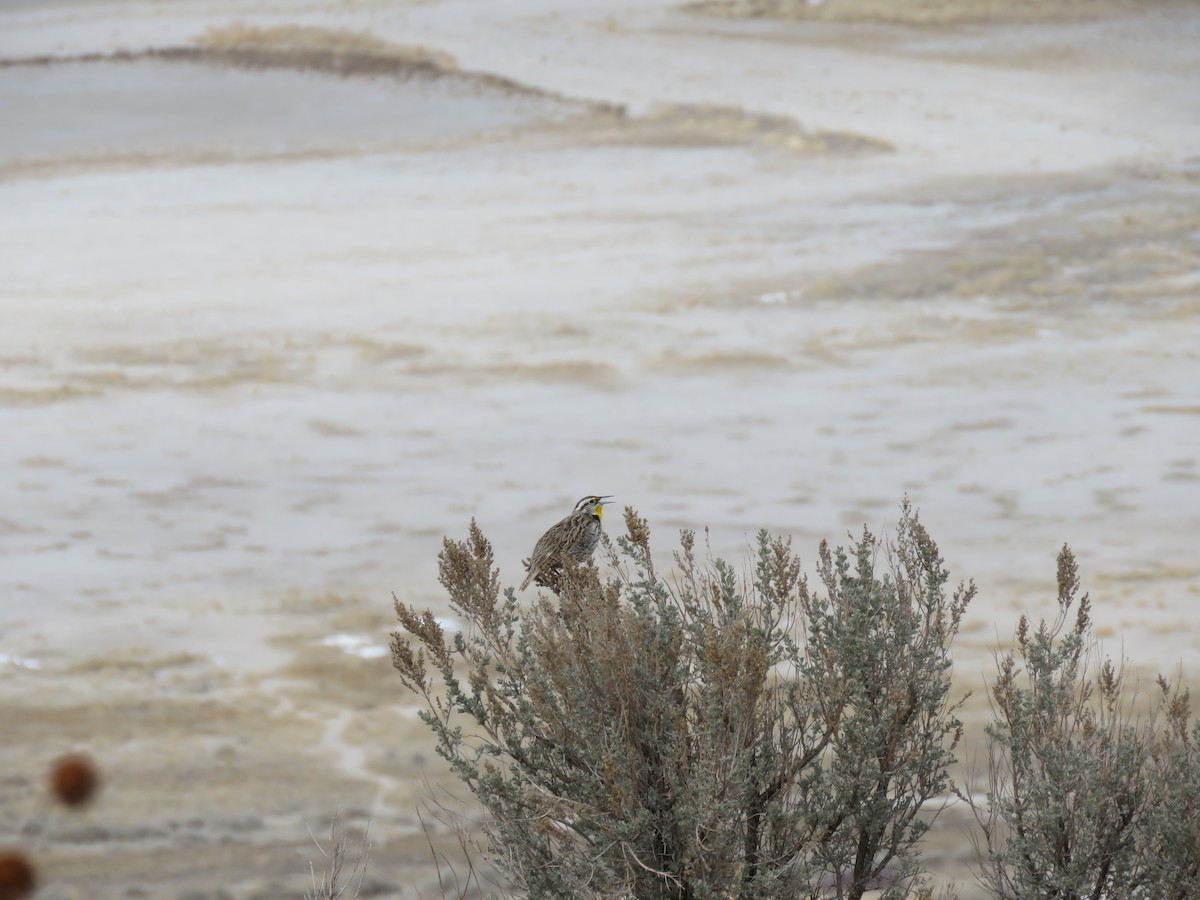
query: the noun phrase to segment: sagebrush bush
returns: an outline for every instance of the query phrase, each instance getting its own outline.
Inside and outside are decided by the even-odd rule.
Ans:
[[[671,578],[661,576],[651,554],[648,524],[627,508],[627,535],[604,547],[613,575],[603,580],[593,563],[565,568],[557,600],[542,595],[526,609],[501,585],[491,546],[473,521],[466,542],[446,540],[440,556],[440,580],[465,628],[448,639],[432,613],[395,602],[402,630],[392,636],[392,659],[404,683],[426,700],[422,718],[435,734],[439,752],[490,814],[489,835],[498,866],[531,897],[740,898],[859,897],[872,888],[897,898],[914,892],[920,865],[915,849],[936,810],[922,815],[923,804],[944,794],[961,726],[949,697],[950,647],[975,588],[965,585],[952,592],[936,546],[906,502],[893,541],[883,543],[866,531],[849,552],[820,545],[817,566],[821,589],[811,590],[788,541],[759,533],[753,575],[743,578],[722,559],[697,559],[695,533],[683,531]]]
[[[1088,595],[1079,596],[1078,569],[1070,549],[1064,546],[1058,558],[1058,616],[1033,630],[1023,616],[1018,627],[1015,650],[1000,657],[991,697],[994,719],[989,729],[989,786],[986,804],[970,798],[982,830],[980,881],[997,898],[1108,898],[1160,900],[1200,898],[1200,726],[1189,727],[1192,712],[1188,692],[1158,677],[1158,696],[1148,712],[1139,716],[1123,671],[1107,659],[1096,665]],[[1072,606],[1076,608],[1074,623],[1068,628]]]

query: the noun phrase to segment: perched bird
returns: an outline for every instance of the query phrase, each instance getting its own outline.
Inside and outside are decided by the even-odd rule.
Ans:
[[[527,574],[519,589],[524,590],[536,579],[541,584],[545,583],[544,579],[562,568],[564,558],[579,562],[589,559],[599,542],[601,533],[602,508],[612,495],[601,496],[590,495],[584,497],[577,502],[572,513],[548,529],[537,542],[530,557],[526,562]]]

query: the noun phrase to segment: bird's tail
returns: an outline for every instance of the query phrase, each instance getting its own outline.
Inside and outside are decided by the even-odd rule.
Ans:
[[[527,588],[535,576],[535,570],[531,568],[519,588],[522,592]]]

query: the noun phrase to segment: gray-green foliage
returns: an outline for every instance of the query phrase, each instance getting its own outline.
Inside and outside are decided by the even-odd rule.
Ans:
[[[502,592],[490,545],[473,521],[467,542],[444,541],[439,577],[467,628],[448,639],[432,614],[396,602],[402,632],[393,635],[393,661],[405,684],[425,697],[423,719],[436,735],[439,752],[486,809],[495,861],[531,897],[741,898],[856,897],[882,885],[893,898],[911,893],[919,865],[914,849],[929,823],[921,805],[943,793],[960,726],[949,698],[949,649],[974,587],[946,592],[947,576],[936,547],[906,503],[894,540],[884,545],[866,531],[849,552],[821,546],[817,563],[822,590],[811,591],[788,541],[759,533],[753,575],[745,580],[723,560],[696,559],[694,533],[684,531],[669,579],[655,569],[646,522],[626,509],[627,535],[605,548],[615,576],[602,581],[595,566],[566,567],[557,600],[543,596],[522,609],[511,588]]]
[[[1200,729],[1189,730],[1190,704],[1187,692],[1174,689],[1160,676],[1158,700],[1147,715],[1136,716],[1123,673],[1109,661],[1091,667],[1088,655],[1094,651],[1088,596],[1078,597],[1079,577],[1072,553],[1065,546],[1058,558],[1058,616],[1054,623],[1043,621],[1035,631],[1022,616],[1015,650],[1001,657],[991,696],[995,722],[988,728],[990,781],[987,806],[975,805],[984,836],[981,883],[999,898],[1122,898],[1191,898],[1200,896],[1200,770],[1196,750]],[[1076,607],[1075,623],[1067,630],[1070,609]]]

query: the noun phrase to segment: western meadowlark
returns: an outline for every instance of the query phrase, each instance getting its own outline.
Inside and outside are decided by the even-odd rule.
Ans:
[[[590,495],[582,498],[576,504],[572,513],[548,529],[537,542],[530,557],[526,562],[527,574],[519,589],[524,590],[535,578],[539,584],[546,584],[545,579],[562,568],[563,559],[581,562],[589,558],[600,541],[602,510],[612,495],[602,496]]]

